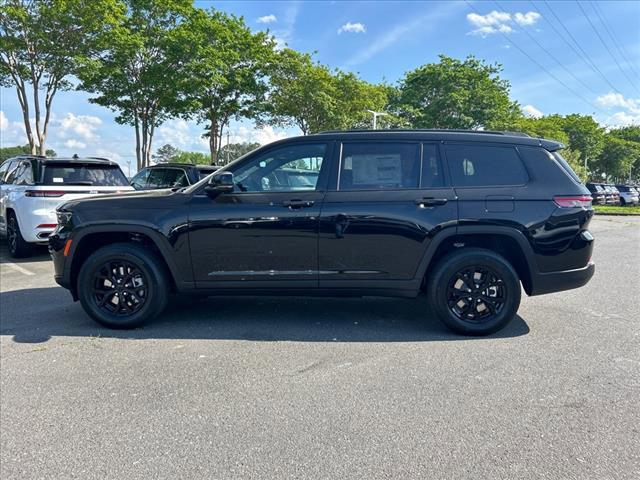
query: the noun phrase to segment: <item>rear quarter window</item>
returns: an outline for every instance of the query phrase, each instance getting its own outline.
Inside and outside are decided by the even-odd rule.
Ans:
[[[461,187],[503,186],[510,185],[522,185],[528,182],[529,178],[526,170],[515,148],[511,146],[506,146],[449,144],[444,146],[454,186]]]

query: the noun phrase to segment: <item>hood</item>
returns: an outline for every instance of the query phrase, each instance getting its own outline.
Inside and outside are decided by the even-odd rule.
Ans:
[[[124,209],[162,209],[167,208],[176,203],[182,203],[185,198],[185,194],[167,189],[159,190],[135,191],[130,192],[98,195],[69,201],[61,205],[57,210],[74,211],[99,210]]]

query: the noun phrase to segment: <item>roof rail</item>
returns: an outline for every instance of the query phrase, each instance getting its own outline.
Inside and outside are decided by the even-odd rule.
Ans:
[[[319,134],[348,133],[360,133],[383,132],[412,132],[435,133],[458,133],[481,134],[506,135],[526,137],[530,137],[529,135],[523,132],[504,131],[482,130],[452,129],[403,129],[399,128],[397,129],[378,129],[374,130],[368,129],[331,130],[319,132]]]
[[[108,158],[104,157],[91,156],[87,156],[89,157],[85,157],[86,159],[103,160],[108,161],[112,161]],[[82,159],[80,158],[79,158],[80,160]]]

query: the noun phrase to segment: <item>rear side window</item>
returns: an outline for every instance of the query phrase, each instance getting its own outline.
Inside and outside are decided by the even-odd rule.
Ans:
[[[445,146],[446,154],[454,186],[463,187],[497,186],[512,185],[524,185],[528,180],[528,176],[515,148],[511,147],[484,145],[450,145]]]
[[[15,178],[14,183],[18,185],[24,185],[33,184],[33,169],[30,162],[26,161],[22,161],[19,165],[15,172]]]
[[[565,159],[561,155],[559,152],[552,152],[552,155],[556,160],[575,182],[582,183],[580,179]]]
[[[420,145],[416,143],[394,143],[372,142],[370,143],[347,143],[343,144],[339,184],[339,190],[411,189],[418,189],[420,178]]]
[[[99,186],[127,186],[128,182],[125,176],[119,167],[114,165],[100,165],[67,163],[47,163],[44,169],[42,184],[47,185],[76,185]]]

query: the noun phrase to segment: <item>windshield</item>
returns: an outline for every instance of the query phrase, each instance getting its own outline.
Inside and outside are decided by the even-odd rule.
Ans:
[[[121,170],[117,165],[99,165],[68,163],[58,163],[54,164],[46,164],[44,168],[42,183],[44,185],[76,185],[99,186],[128,186],[128,182],[125,176]]]

